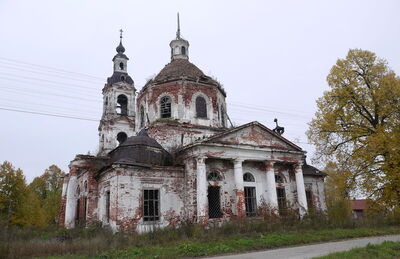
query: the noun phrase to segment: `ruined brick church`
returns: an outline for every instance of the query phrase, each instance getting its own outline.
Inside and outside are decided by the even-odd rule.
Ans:
[[[103,90],[103,112],[99,127],[99,152],[96,156],[88,155],[78,155],[71,161],[69,174],[64,178],[61,201],[60,224],[68,228],[98,222],[116,231],[144,232],[189,221],[204,224],[217,224],[235,218],[256,217],[261,208],[268,208],[282,215],[289,206],[302,217],[310,208],[325,210],[324,189],[324,173],[305,163],[305,151],[282,136],[281,127],[274,131],[255,121],[236,127],[231,126],[227,112],[226,93],[218,81],[204,74],[199,68],[189,61],[189,42],[181,37],[179,23],[176,38],[170,42],[171,61],[137,93],[132,77],[127,72],[128,59],[121,39],[113,60],[113,75],[108,78]]]

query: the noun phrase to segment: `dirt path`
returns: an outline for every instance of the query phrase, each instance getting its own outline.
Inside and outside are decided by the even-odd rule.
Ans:
[[[261,258],[276,259],[298,259],[309,258],[326,255],[330,253],[344,251],[349,250],[353,248],[360,247],[364,247],[369,244],[376,244],[381,243],[384,241],[400,241],[400,235],[394,235],[390,236],[371,237],[354,239],[342,241],[333,242],[302,246],[261,251],[242,254],[213,257],[209,257],[215,259],[257,259]]]

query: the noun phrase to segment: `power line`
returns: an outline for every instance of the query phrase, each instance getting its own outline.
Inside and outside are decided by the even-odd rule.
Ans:
[[[30,111],[15,109],[0,107],[0,110],[3,110],[17,112],[30,114],[34,114],[39,115],[56,117],[73,119],[90,121],[99,122],[99,120],[92,119],[79,117],[71,116],[67,115],[63,115],[47,113],[40,112]]]
[[[40,65],[32,63],[25,62],[7,58],[1,57],[0,58],[0,59],[5,60],[9,62],[12,62],[26,65],[31,66],[38,67],[50,70],[57,71],[65,73],[78,75],[92,78],[100,80],[104,80],[103,79],[99,77],[86,74],[78,72],[70,71],[47,66]]]

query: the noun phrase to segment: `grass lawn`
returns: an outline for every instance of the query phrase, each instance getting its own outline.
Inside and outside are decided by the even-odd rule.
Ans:
[[[315,259],[357,259],[361,258],[366,259],[373,259],[377,258],[382,259],[387,259],[400,258],[400,242],[385,241],[381,244],[375,245],[368,245],[363,248],[356,248],[348,251],[335,253],[330,254],[326,256],[314,258]]]
[[[174,258],[193,257],[222,254],[227,253],[236,253],[248,251],[298,245],[360,237],[390,234],[396,234],[400,233],[400,227],[387,227],[382,229],[370,228],[348,229],[305,230],[282,233],[259,234],[255,236],[231,236],[227,238],[223,238],[217,241],[200,241],[192,240],[172,242],[168,245],[153,246],[135,247],[104,252],[98,255],[87,258],[100,258],[104,259],[109,258]],[[54,258],[77,258],[75,257],[67,256],[65,257],[51,257]]]

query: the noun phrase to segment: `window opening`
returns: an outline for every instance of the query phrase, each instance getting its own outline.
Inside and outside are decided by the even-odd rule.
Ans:
[[[117,97],[117,114],[123,115],[127,115],[128,113],[128,100],[126,96],[122,94]]]
[[[84,184],[84,189],[86,193],[87,191],[87,181],[85,181]]]
[[[308,210],[310,210],[314,209],[314,205],[312,196],[312,192],[313,191],[309,190],[304,191],[306,192],[306,196],[307,202]]]
[[[106,221],[109,222],[110,216],[110,191],[107,191],[106,194],[106,198],[105,196],[106,200]]]
[[[225,111],[223,106],[221,104],[221,123],[222,127],[226,127],[225,122]]]
[[[217,172],[210,172],[207,177],[207,180],[210,181],[220,181],[222,180],[220,174]]]
[[[199,95],[196,99],[195,104],[196,102],[196,114],[198,118],[207,118],[207,111],[206,102],[204,98],[200,96]]]
[[[121,75],[120,79],[121,77],[121,81],[125,81],[126,77],[125,79],[125,76]]]
[[[278,207],[280,216],[281,215],[285,215],[286,213],[286,198],[285,189],[283,188],[276,188],[277,195]]]
[[[182,55],[186,55],[186,49],[183,45],[181,48],[181,53]]]
[[[144,198],[143,203],[144,209],[143,207],[144,215],[143,220],[146,221],[158,221],[159,219],[159,190],[143,190],[143,196]]]
[[[122,62],[119,63],[120,70],[124,70],[124,63]]]
[[[250,173],[245,173],[243,176],[243,181],[246,182],[255,182],[255,180],[254,176]]]
[[[121,132],[117,134],[117,140],[119,143],[120,146],[127,138],[127,134],[123,132]]]
[[[141,106],[140,111],[140,127],[142,128],[144,127],[145,119],[145,115],[144,108],[145,107]]]
[[[256,191],[255,187],[244,187],[245,198],[245,202],[246,216],[250,216],[249,217],[257,215],[256,214]]]
[[[163,96],[160,101],[161,113],[161,118],[170,118],[171,116],[171,98],[167,96]]]
[[[84,201],[83,216],[84,222],[86,222],[87,216],[87,196],[86,198],[85,196]]]
[[[284,183],[284,180],[282,176],[277,174],[275,176],[275,182],[278,183]]]
[[[79,225],[80,221],[79,223],[80,219],[80,199],[77,199],[76,210],[75,220],[78,225]]]
[[[222,215],[221,211],[220,198],[220,187],[218,186],[209,186],[208,189],[208,196],[209,218],[220,218]]]

